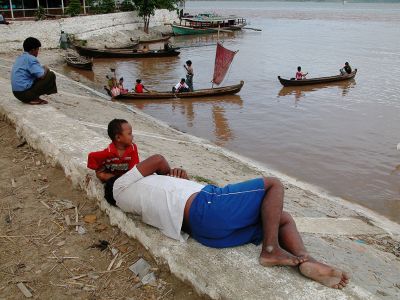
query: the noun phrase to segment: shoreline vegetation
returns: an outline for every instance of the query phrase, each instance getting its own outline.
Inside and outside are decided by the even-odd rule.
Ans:
[[[349,3],[396,3],[400,3],[399,0],[258,0],[254,1],[248,1],[251,2],[308,2],[325,3],[323,2],[330,3],[341,3],[345,2],[346,4]],[[243,2],[240,0],[189,0],[186,2],[217,2],[221,1],[226,2]]]

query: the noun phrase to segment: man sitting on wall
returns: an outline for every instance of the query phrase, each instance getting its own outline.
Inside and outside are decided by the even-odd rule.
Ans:
[[[6,21],[6,18],[5,18],[3,13],[1,11],[0,13],[0,24],[2,24],[9,25],[10,23]]]
[[[37,58],[41,44],[39,40],[33,37],[29,37],[24,41],[23,46],[24,52],[16,60],[13,66],[11,74],[11,83],[14,96],[19,100],[25,103],[33,105],[44,104],[49,103],[39,97],[44,94],[48,95],[57,93],[56,78],[55,74],[46,67],[40,64]]]

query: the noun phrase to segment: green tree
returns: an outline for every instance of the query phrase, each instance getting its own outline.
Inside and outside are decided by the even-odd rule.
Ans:
[[[110,13],[116,12],[115,11],[115,1],[113,0],[103,0],[100,2],[99,9],[100,7],[100,12],[105,14]]]
[[[81,11],[81,5],[80,0],[72,0],[69,2],[69,6],[67,8],[67,15],[68,13],[71,17],[79,15]]]
[[[136,8],[135,7],[133,3],[132,0],[125,0],[121,3],[120,8],[120,10],[123,11],[132,11]]]
[[[148,33],[149,29],[149,26],[150,18],[153,14],[154,15],[156,9],[167,9],[170,11],[176,10],[176,5],[181,1],[177,0],[134,0],[135,8],[137,11],[139,16],[143,18],[144,26],[144,32]]]
[[[35,12],[34,16],[36,21],[40,20],[44,20],[46,17],[46,13],[45,9],[41,6],[39,6],[37,10]]]

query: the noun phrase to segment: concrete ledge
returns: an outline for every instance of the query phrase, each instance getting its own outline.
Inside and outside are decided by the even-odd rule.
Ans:
[[[351,218],[314,218],[304,217],[300,218],[298,217],[293,219],[295,219],[299,232],[304,233],[309,233],[325,235],[337,235],[341,236],[350,235],[355,235],[370,234],[374,235],[379,234],[385,234],[384,230],[375,226],[371,226],[364,222],[359,219]]]
[[[61,113],[51,106],[30,106],[24,105],[15,100],[8,88],[4,91],[0,105],[0,115],[15,125],[18,134],[24,137],[30,145],[44,153],[50,161],[61,166],[70,180],[87,192],[89,196],[97,200],[99,205],[109,216],[111,224],[116,225],[128,235],[137,239],[162,263],[167,263],[171,271],[180,278],[188,281],[201,293],[207,294],[214,299],[358,299],[372,299],[377,298],[362,285],[362,279],[341,291],[326,288],[299,275],[295,269],[281,267],[263,268],[258,263],[259,247],[251,245],[227,249],[213,249],[205,247],[190,239],[187,243],[181,243],[165,237],[157,230],[140,222],[137,217],[129,216],[118,209],[110,206],[103,198],[103,187],[91,172],[86,167],[87,152],[103,148],[109,142],[106,138],[76,121]],[[354,234],[354,229],[370,232],[370,228],[365,223],[359,224],[359,220],[351,219],[339,221],[320,219],[314,224],[315,218],[301,218],[299,225],[303,232],[332,234],[332,226],[344,224],[340,232],[347,234]],[[321,251],[321,237],[306,237],[306,242],[313,252]],[[385,257],[381,259],[378,252],[374,251],[370,254],[364,254],[366,259],[376,259],[379,264],[386,265]],[[397,265],[387,272],[394,274],[398,269]],[[344,232],[349,223],[353,226],[352,230]]]

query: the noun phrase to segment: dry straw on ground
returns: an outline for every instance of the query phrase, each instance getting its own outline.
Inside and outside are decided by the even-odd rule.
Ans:
[[[107,216],[100,211],[94,201],[88,198],[80,191],[73,189],[61,170],[48,164],[43,156],[18,139],[13,128],[1,120],[0,125],[0,163],[2,167],[0,180],[0,298],[11,299],[22,299],[30,297],[37,299],[72,299],[148,299],[201,299],[193,289],[170,274],[165,266],[158,266],[146,250],[135,240],[131,239],[114,227],[110,226]],[[143,285],[138,277],[127,268],[141,258],[149,262],[157,280],[151,284]]]

